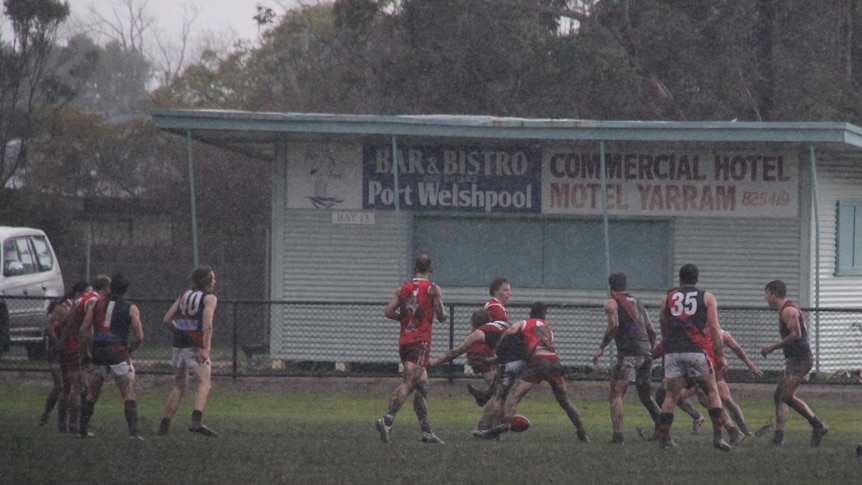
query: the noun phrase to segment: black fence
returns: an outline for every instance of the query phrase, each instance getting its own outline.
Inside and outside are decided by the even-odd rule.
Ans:
[[[212,357],[215,375],[232,377],[257,376],[397,376],[400,371],[397,347],[399,323],[385,318],[383,303],[344,303],[220,300],[216,311]],[[857,383],[862,369],[862,309],[804,308],[815,358],[812,378],[824,382]],[[547,319],[554,332],[555,346],[570,379],[605,379],[615,356],[613,344],[609,345],[597,366],[592,364],[592,356],[604,333],[606,321],[601,305],[550,305]],[[730,332],[752,360],[769,376],[776,377],[784,364],[780,350],[763,359],[760,348],[779,340],[777,312],[767,308],[719,307],[721,327]],[[140,309],[144,326],[145,342],[132,357],[138,373],[170,374],[171,332],[160,323],[172,300],[134,300]],[[448,304],[449,317],[447,322],[436,324],[432,352],[435,357],[457,345],[470,333],[469,316],[481,306],[476,303]],[[31,352],[30,357],[23,346],[13,345],[0,356],[0,371],[44,371],[48,364]],[[453,378],[473,375],[462,355],[452,363],[430,371],[432,376]],[[731,379],[735,381],[752,381],[743,362],[728,351]],[[506,306],[512,321],[526,318],[530,306],[511,304]],[[32,303],[33,298],[3,297],[9,313],[14,313],[15,306]],[[658,332],[657,307],[648,308]],[[656,379],[661,377],[661,365],[654,366]]]

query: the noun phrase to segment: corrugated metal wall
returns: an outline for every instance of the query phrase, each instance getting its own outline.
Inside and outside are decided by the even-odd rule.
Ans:
[[[811,280],[812,294],[810,306],[816,305],[822,308],[862,308],[862,277],[836,275],[837,261],[837,201],[844,199],[859,199],[862,195],[862,158],[854,154],[843,154],[839,157],[827,152],[816,156],[817,180],[819,251],[819,298],[815,298],[814,290],[815,280]],[[821,370],[828,370],[860,367],[859,358],[854,362],[847,362],[847,355],[859,356],[862,349],[862,322],[855,313],[847,318],[821,318],[818,314],[810,318],[809,327],[816,338],[812,343],[815,353],[819,353]],[[815,255],[812,255],[811,274],[816,275]],[[811,233],[811,244],[815,245],[814,232]]]
[[[862,199],[862,158],[845,155],[839,159],[825,156],[817,159],[817,173],[820,247],[820,288],[819,305],[823,307],[856,308],[862,307],[862,276],[836,276],[837,201],[844,199]],[[811,275],[815,274],[814,257],[812,257]],[[811,281],[812,288],[815,282]],[[814,241],[812,232],[812,245]],[[814,300],[812,295],[812,305]]]
[[[336,224],[332,222],[332,212],[325,210],[287,210],[283,216],[285,231],[282,243],[284,300],[337,302],[342,301],[376,301],[385,303],[405,275],[405,246],[409,244],[409,233],[407,229],[398,230],[398,215],[390,212],[376,212],[374,224]]]
[[[766,283],[774,279],[783,279],[791,291],[798,293],[800,281],[799,270],[801,259],[800,221],[785,219],[726,219],[704,218],[677,218],[674,225],[674,259],[676,269],[689,262],[697,265],[700,271],[700,287],[714,293],[720,306],[766,306],[763,289]]]

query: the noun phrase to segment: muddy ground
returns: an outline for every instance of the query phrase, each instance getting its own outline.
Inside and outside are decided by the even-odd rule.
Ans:
[[[399,383],[401,379],[389,377],[243,377],[235,379],[228,377],[214,377],[214,387],[222,389],[322,393],[376,393],[389,394]],[[805,400],[834,400],[844,402],[862,404],[862,386],[855,384],[820,384],[804,383],[797,394]],[[771,400],[775,389],[775,383],[729,383],[734,399],[741,401]],[[452,395],[466,395],[465,387],[468,382],[481,387],[481,380],[477,378],[460,378],[451,380],[444,378],[431,378],[431,394]],[[4,371],[0,373],[0,385],[13,384],[51,386],[49,373]],[[609,384],[605,381],[581,380],[571,380],[567,382],[571,397],[606,397]],[[168,389],[172,384],[172,376],[143,374],[138,376],[138,388],[142,390],[150,388]],[[552,395],[546,383],[533,390],[534,395]],[[629,393],[634,396],[634,388]]]

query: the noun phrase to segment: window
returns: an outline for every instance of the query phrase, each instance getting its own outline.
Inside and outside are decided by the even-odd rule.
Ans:
[[[838,202],[837,219],[837,250],[836,275],[862,275],[862,200],[846,200]]]
[[[530,288],[579,289],[601,290],[608,287],[604,251],[604,229],[602,220],[473,217],[419,216],[414,219],[414,254],[425,253],[432,255],[435,266],[435,280],[445,286],[486,286],[494,276],[505,276],[519,287]],[[662,290],[673,285],[672,258],[672,237],[669,220],[617,220],[609,223],[611,271],[626,271],[631,286],[641,289]]]
[[[38,271],[49,271],[53,268],[54,262],[52,253],[46,237],[42,236],[33,236],[32,240],[36,253],[36,257],[38,264]]]
[[[30,246],[26,237],[20,238],[10,239],[5,241],[3,246],[4,256],[4,275],[9,276],[14,276],[24,274],[36,273],[36,266],[33,259]]]

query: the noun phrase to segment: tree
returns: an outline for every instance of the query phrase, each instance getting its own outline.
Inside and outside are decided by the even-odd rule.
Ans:
[[[69,47],[57,52],[56,38],[59,27],[69,15],[68,3],[51,0],[3,0],[4,12],[12,22],[13,36],[11,44],[0,44],[0,187],[4,186],[26,165],[28,147],[31,141],[40,135],[40,129],[55,110],[75,97],[79,88],[89,74],[89,68],[94,60],[92,52],[77,54]]]
[[[150,99],[148,88],[152,71],[151,66],[143,54],[136,50],[123,47],[120,43],[112,41],[103,46],[97,46],[87,35],[79,34],[69,40],[69,44],[76,46],[76,51],[98,52],[98,61],[86,83],[81,88],[75,103],[84,110],[100,112],[110,116],[122,115],[127,116],[135,112],[140,112]]]

